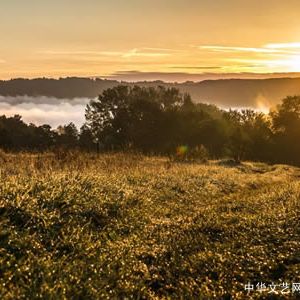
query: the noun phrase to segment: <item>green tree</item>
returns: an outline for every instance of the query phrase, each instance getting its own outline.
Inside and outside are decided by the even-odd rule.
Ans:
[[[61,147],[72,149],[76,148],[78,146],[78,142],[79,134],[77,129],[74,123],[70,122],[68,125],[60,126],[57,128],[58,137],[57,144]]]
[[[276,146],[275,150],[276,160],[289,163],[300,165],[300,155],[299,157],[300,149],[300,96],[289,96],[282,100],[282,103],[278,105],[276,109],[270,114],[272,121],[275,137],[274,136]]]
[[[107,149],[124,149],[129,147],[133,147],[144,151],[155,152],[166,151],[170,146],[170,141],[176,141],[176,115],[187,99],[185,95],[180,94],[178,90],[173,88],[155,87],[138,87],[119,86],[106,90],[99,96],[97,100],[92,100],[86,110],[86,123],[95,138]]]

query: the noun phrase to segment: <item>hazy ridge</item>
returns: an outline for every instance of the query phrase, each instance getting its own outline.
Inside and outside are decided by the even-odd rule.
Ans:
[[[24,95],[35,97],[42,96],[68,99],[81,98],[92,98],[96,97],[104,90],[120,84],[146,86],[155,86],[159,85],[178,88],[183,92],[190,93],[194,101],[215,104],[224,107],[242,107],[265,108],[271,107],[280,102],[280,100],[288,95],[295,95],[300,94],[300,78],[281,78],[259,79],[230,79],[206,80],[199,82],[169,83],[161,81],[157,81],[129,82],[105,79],[95,79],[71,77],[70,78],[50,79],[45,78],[33,79],[14,79],[6,81],[0,81],[0,95],[14,97]]]

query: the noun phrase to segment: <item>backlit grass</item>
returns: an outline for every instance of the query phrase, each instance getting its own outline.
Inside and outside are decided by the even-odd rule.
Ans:
[[[265,296],[254,292],[247,295],[244,289],[245,283],[300,282],[300,229],[299,225],[300,201],[300,169],[281,165],[272,166],[256,163],[245,163],[239,166],[229,166],[216,161],[205,164],[190,163],[173,163],[164,158],[125,154],[87,155],[76,153],[61,156],[51,154],[35,155],[24,154],[12,155],[2,153],[0,157],[1,172],[0,203],[0,299],[7,299],[228,299],[243,299]],[[285,299],[293,299],[290,293]]]

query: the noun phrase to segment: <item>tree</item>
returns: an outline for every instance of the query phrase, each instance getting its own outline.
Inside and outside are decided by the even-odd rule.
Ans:
[[[276,154],[276,159],[281,161],[290,163],[300,165],[300,155],[299,157],[300,149],[300,96],[289,96],[282,100],[282,103],[277,106],[276,110],[271,113],[272,122],[275,136]]]
[[[74,123],[73,124],[72,122],[67,125],[63,126],[59,126],[57,129],[58,137],[57,144],[61,147],[72,149],[76,148],[78,145],[78,140],[79,136],[78,131]]]
[[[122,86],[117,87],[106,90],[99,96],[97,100],[92,100],[86,110],[86,124],[90,129],[94,137],[107,149],[124,149],[129,147],[133,147],[142,151],[155,152],[165,151],[170,145],[170,141],[176,141],[176,124],[175,120],[179,110],[188,100],[185,95],[180,94],[177,89],[160,87],[155,88],[151,87],[148,88],[135,86],[134,87]]]
[[[262,113],[256,112],[250,109],[240,110],[242,111],[232,110],[224,113],[224,117],[227,121],[229,130],[228,143],[228,148],[236,161],[240,161],[244,159],[259,160],[266,160],[269,155],[270,146],[271,144],[272,134],[267,117]]]
[[[85,124],[80,128],[79,139],[79,144],[80,148],[85,150],[92,151],[97,149],[97,147],[96,140],[95,142],[91,131],[89,127]]]
[[[98,98],[97,100],[92,100],[86,109],[86,114],[87,126],[90,128],[94,138],[102,143],[106,147],[111,149],[117,147],[123,147],[128,142],[126,139],[126,133],[129,123],[129,107],[130,91],[128,86],[118,86],[117,87],[105,90]]]

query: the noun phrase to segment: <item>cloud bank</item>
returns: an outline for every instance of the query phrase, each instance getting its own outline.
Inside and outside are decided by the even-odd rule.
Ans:
[[[86,105],[89,103],[90,99],[86,98],[64,99],[60,99],[52,97],[36,97],[22,96],[12,97],[0,96],[0,115],[12,116],[16,114],[21,115],[24,122],[28,123],[32,123],[36,125],[48,124],[55,128],[59,125],[68,124],[66,123],[73,122],[78,128],[84,123],[85,119],[84,114]]]

